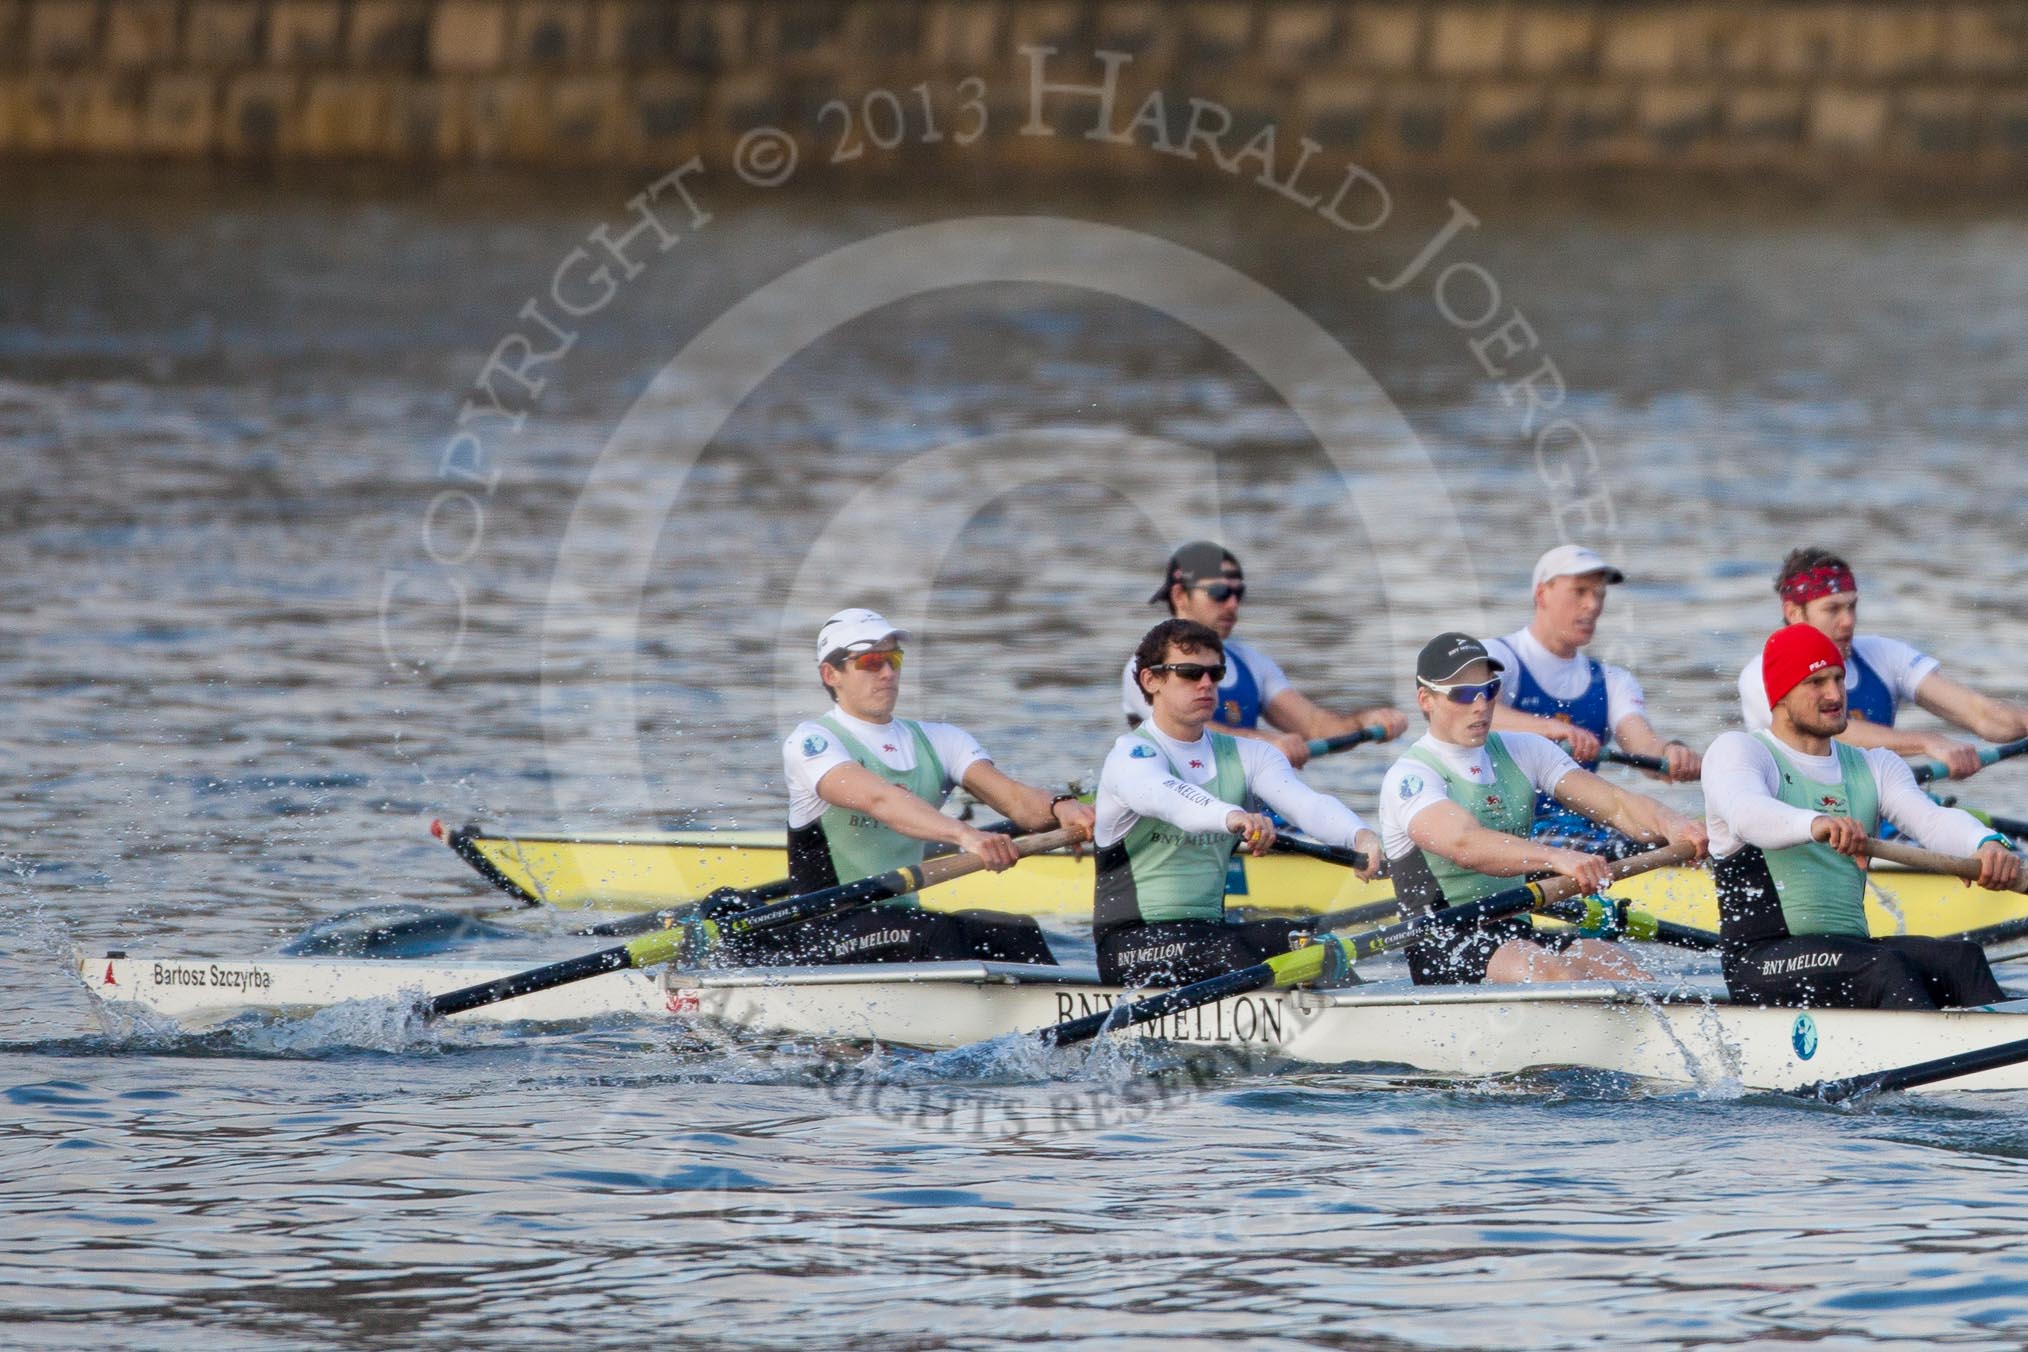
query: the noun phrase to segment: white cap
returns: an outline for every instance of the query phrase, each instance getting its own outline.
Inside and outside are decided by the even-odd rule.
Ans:
[[[833,653],[842,650],[849,652],[866,650],[890,637],[907,643],[911,638],[910,632],[892,625],[876,611],[863,608],[853,608],[837,612],[826,621],[820,631],[817,643],[817,657],[820,662]]]
[[[1609,585],[1626,581],[1623,572],[1609,564],[1594,551],[1582,545],[1564,544],[1551,549],[1543,554],[1535,564],[1531,587],[1539,587],[1545,582],[1557,577],[1603,572]]]

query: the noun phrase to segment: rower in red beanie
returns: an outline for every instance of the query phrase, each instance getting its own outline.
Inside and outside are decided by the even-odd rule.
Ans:
[[[1768,638],[1758,664],[1771,722],[1763,731],[1723,733],[1706,752],[1703,779],[1728,987],[1735,1002],[1789,1006],[1920,1009],[1984,1005],[2005,999],[1979,945],[1965,941],[1912,936],[1870,937],[1864,909],[1865,879],[1859,858],[1884,819],[1927,848],[1979,858],[1981,886],[2002,891],[2020,876],[2021,864],[2009,842],[1963,811],[1938,805],[1919,789],[1905,760],[1885,747],[1864,750],[1835,739],[1848,728],[1845,655],[1834,641],[1809,623],[1795,623]]]

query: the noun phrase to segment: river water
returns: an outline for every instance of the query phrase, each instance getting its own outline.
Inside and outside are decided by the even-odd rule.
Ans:
[[[1110,1340],[1386,1347],[1710,1346],[1789,1338],[1833,1346],[2019,1346],[2028,1324],[2028,1101],[1968,1095],[1833,1111],[1564,1076],[1452,1088],[1254,1064],[1164,1071],[1152,1106],[1133,1093],[1163,1061],[965,1066],[889,1053],[837,1088],[862,1049],[702,1046],[644,1026],[418,1032],[371,1014],[214,1034],[104,1027],[66,964],[72,948],[211,956],[270,951],[312,921],[370,903],[481,908],[488,895],[425,830],[431,818],[619,828],[780,818],[779,736],[820,701],[808,666],[816,621],[843,604],[875,604],[913,627],[906,710],[959,720],[1023,778],[1090,778],[1118,724],[1118,674],[1170,545],[1212,534],[1243,557],[1253,591],[1241,628],[1323,701],[1408,700],[1408,654],[1438,627],[1518,628],[1536,553],[1579,537],[1624,565],[1599,650],[1636,668],[1662,730],[1702,743],[1733,721],[1732,676],[1777,618],[1768,579],[1787,547],[1815,539],[1856,556],[1869,629],[1911,639],[1971,681],[2017,695],[2028,372],[2028,211],[1724,188],[1396,188],[1383,222],[1356,235],[1232,178],[1086,196],[980,184],[951,197],[804,183],[772,193],[707,173],[599,273],[594,231],[623,241],[636,182],[221,182],[44,169],[0,192],[0,677],[13,782],[4,855],[0,1335],[16,1346],[401,1346],[497,1343],[994,1346]],[[1311,775],[1367,812],[1386,758],[1363,751]],[[2021,815],[2028,772],[1999,766],[1965,796]],[[501,952],[564,952],[583,942],[538,934]]]

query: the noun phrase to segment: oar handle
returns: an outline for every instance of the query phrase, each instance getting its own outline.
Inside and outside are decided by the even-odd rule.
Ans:
[[[968,853],[957,853],[814,893],[728,916],[716,923],[716,937],[738,937],[828,915],[853,906],[913,892],[977,872],[986,866],[981,859]],[[682,956],[681,938],[674,930],[636,940],[636,966],[652,965]],[[1068,846],[1072,834],[1066,829],[1016,838],[1014,845],[1017,856],[1022,858]]]
[[[1978,754],[1981,767],[1986,767],[2028,752],[2028,738],[2022,738],[2008,743],[1982,748]],[[1918,784],[1928,783],[1948,776],[1948,767],[1941,761],[1927,760],[1911,764],[1911,770]]]
[[[1307,744],[1308,754],[1312,757],[1327,755],[1348,749],[1366,742],[1385,742],[1389,736],[1384,726],[1375,724],[1367,726],[1356,731],[1328,738],[1312,739]]]
[[[1603,761],[1657,773],[1668,773],[1668,764],[1665,758],[1629,752],[1613,748],[1605,748],[1599,757]]]
[[[1903,842],[1867,838],[1865,851],[1874,858],[1883,859],[1924,871],[1972,879],[1979,877],[1981,869],[1977,860],[1933,851]],[[2009,890],[2028,893],[2028,875],[2023,875]]]
[[[1572,879],[1557,877],[1533,882],[1481,900],[1360,934],[1324,936],[1316,942],[1256,964],[1041,1030],[1036,1036],[1046,1045],[1064,1045],[1089,1039],[1101,1032],[1150,1022],[1192,1008],[1268,987],[1285,988],[1320,979],[1332,967],[1392,949],[1429,930],[1458,928],[1548,905],[1576,895],[1580,885]],[[1615,880],[1695,859],[1696,847],[1688,843],[1649,851],[1610,864]]]

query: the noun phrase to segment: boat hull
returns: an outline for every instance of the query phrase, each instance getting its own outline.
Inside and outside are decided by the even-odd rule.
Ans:
[[[497,885],[521,899],[564,908],[650,910],[695,899],[720,886],[747,887],[783,878],[787,871],[785,842],[779,831],[688,832],[624,836],[489,835],[469,828],[448,837],[461,856]],[[2028,924],[2028,895],[1968,889],[1959,878],[1881,866],[1871,871],[1866,909],[1873,934],[1976,935],[2001,946],[2000,955],[2027,950]],[[1061,853],[1031,857],[1006,874],[977,873],[924,891],[923,904],[944,911],[980,908],[1044,916],[1089,916],[1093,887],[1093,861]],[[1391,882],[1363,882],[1344,867],[1298,856],[1271,855],[1260,858],[1236,857],[1228,876],[1228,905],[1307,914],[1392,899]],[[1670,868],[1616,883],[1613,894],[1664,920],[1710,931],[1719,927],[1711,876],[1702,869]]]
[[[1324,1065],[1398,1065],[1420,1075],[1477,1079],[1567,1067],[1656,1082],[1773,1090],[1877,1071],[2028,1037],[2027,1001],[1986,1011],[1929,1012],[1759,1009],[1729,1005],[1716,982],[1674,986],[1585,984],[1523,987],[1417,988],[1394,982],[1327,991],[1272,991],[1239,996],[1133,1029],[1129,1035]],[[1098,984],[1090,969],[971,963],[667,973],[620,972],[453,1016],[460,1021],[560,1021],[630,1016],[676,1021],[713,1036],[841,1039],[929,1049],[953,1048],[1036,1029],[1112,1006],[1124,993]],[[509,974],[511,965],[272,959],[233,960],[93,957],[78,961],[87,988],[113,1012],[160,1015],[195,1028],[250,1011],[297,1015],[355,1000],[412,1000]],[[2028,1067],[2015,1066],[1947,1082],[1937,1089],[2028,1090]]]

